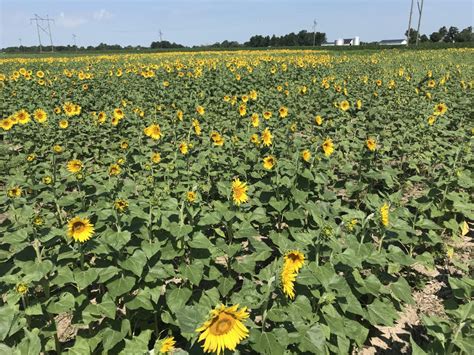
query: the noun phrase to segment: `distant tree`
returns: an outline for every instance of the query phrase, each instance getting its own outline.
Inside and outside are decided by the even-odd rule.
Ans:
[[[441,36],[443,40],[444,38],[448,32],[448,28],[447,30],[446,26],[442,26],[438,31],[438,32]]]
[[[448,31],[445,37],[444,36],[444,41],[450,43],[455,42],[455,39],[458,34],[459,34],[459,30],[457,27],[453,26],[451,26]]]
[[[430,36],[429,38],[431,42],[439,42],[443,39],[442,35],[438,32],[433,32]]]
[[[474,37],[472,29],[473,29],[472,26],[470,26],[464,29],[455,36],[455,41],[458,42],[469,42],[474,41]]]
[[[418,36],[418,33],[415,29],[411,28],[410,29],[409,36],[408,34],[408,29],[405,33],[405,35],[406,37],[407,35],[409,39],[409,44],[413,44],[416,43],[416,40]]]
[[[428,36],[425,34],[424,34],[420,37],[420,41],[423,42],[428,42],[429,40]]]

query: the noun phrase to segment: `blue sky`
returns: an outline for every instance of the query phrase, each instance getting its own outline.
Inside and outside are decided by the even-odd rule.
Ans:
[[[38,41],[35,25],[30,24],[30,19],[36,12],[39,16],[52,18],[56,21],[52,26],[54,44],[73,44],[72,34],[77,34],[77,45],[96,45],[100,43],[149,46],[152,41],[159,39],[159,28],[163,33],[163,39],[187,45],[208,44],[227,39],[244,42],[253,34],[280,35],[305,29],[311,31],[314,18],[318,23],[317,30],[326,33],[329,40],[359,35],[362,41],[371,41],[395,38],[402,38],[407,27],[410,0],[195,0],[137,0],[133,1],[93,0],[0,0],[1,21],[0,26],[0,47],[17,46],[21,37],[23,45],[36,45]],[[429,34],[444,25],[453,25],[461,29],[472,25],[474,16],[474,0],[425,0],[421,32]],[[44,43],[49,43],[44,33],[42,39]],[[414,16],[414,24],[414,28],[418,17]]]

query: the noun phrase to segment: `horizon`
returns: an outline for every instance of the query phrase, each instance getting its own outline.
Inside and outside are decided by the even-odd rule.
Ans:
[[[1,14],[2,24],[0,28],[1,48],[13,47],[24,46],[38,46],[38,37],[35,25],[29,22],[35,13],[44,18],[48,15],[55,22],[50,25],[54,46],[74,45],[72,37],[75,33],[78,47],[96,46],[101,43],[112,45],[149,47],[152,42],[160,40],[159,30],[163,33],[162,39],[189,47],[212,44],[226,40],[244,43],[253,35],[272,36],[281,36],[292,32],[297,33],[302,30],[313,32],[313,19],[317,21],[316,31],[325,33],[328,42],[332,42],[338,38],[351,38],[358,36],[362,42],[373,42],[382,40],[403,38],[408,26],[409,9],[411,0],[400,1],[388,0],[379,1],[369,0],[327,0],[315,1],[301,0],[293,1],[245,0],[235,1],[204,0],[194,1],[186,0],[153,2],[149,0],[141,0],[134,2],[104,0],[96,1],[22,0],[18,1],[1,0]],[[454,0],[449,2],[438,0],[425,1],[420,30],[420,34],[429,35],[443,26],[456,26],[461,30],[472,25],[474,8],[471,0]],[[417,28],[418,15],[415,2],[411,28]],[[49,45],[49,39],[45,33],[41,33],[43,46]],[[166,12],[166,16],[159,15]]]

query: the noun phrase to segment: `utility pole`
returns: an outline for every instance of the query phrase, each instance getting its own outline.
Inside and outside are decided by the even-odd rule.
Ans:
[[[78,49],[76,43],[76,36],[77,38],[76,34],[72,34],[74,45],[76,52]]]
[[[411,25],[413,9],[414,0],[411,0],[411,4],[410,11],[408,27],[407,34],[407,46],[409,46],[410,35]]]
[[[419,0],[417,0],[417,4],[419,15],[417,29],[416,46],[418,46],[420,35],[419,30],[420,32],[420,27],[422,14],[424,2],[424,0],[421,0],[421,6]]]
[[[22,40],[23,39],[19,38],[19,50],[21,50],[22,44]]]
[[[313,25],[313,47],[315,46],[316,34],[316,30],[317,22],[314,18]]]
[[[36,24],[38,38],[39,44],[39,49],[41,53],[42,51],[42,44],[41,39],[40,30],[49,35],[51,47],[51,50],[53,53],[54,49],[52,38],[50,24],[50,22],[54,22],[54,20],[49,18],[47,15],[46,19],[42,18],[36,14],[34,14],[35,18],[30,18],[30,24],[34,21]],[[43,22],[46,22],[47,27],[43,25]]]

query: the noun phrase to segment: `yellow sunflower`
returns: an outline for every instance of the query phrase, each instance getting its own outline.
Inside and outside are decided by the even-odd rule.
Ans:
[[[63,106],[64,113],[69,117],[74,116],[76,112],[76,109],[74,104],[70,102],[66,102]]]
[[[250,140],[253,144],[258,145],[260,144],[260,140],[258,135],[256,134],[252,134],[251,138],[250,139]]]
[[[314,120],[317,125],[320,126],[322,125],[323,121],[322,117],[319,115],[317,115]]]
[[[157,152],[153,152],[151,157],[151,161],[156,164],[160,163],[161,159],[161,154]]]
[[[295,295],[294,288],[294,284],[297,275],[299,271],[303,266],[305,262],[305,258],[304,254],[297,250],[293,250],[286,253],[284,257],[284,262],[282,271],[281,276],[281,282],[283,289],[283,291],[290,299],[294,299]]]
[[[240,116],[245,116],[247,112],[247,108],[245,104],[243,104],[239,106],[239,112]]]
[[[339,108],[344,111],[347,111],[350,107],[349,101],[345,100],[343,101],[339,104]]]
[[[38,109],[34,111],[33,115],[36,121],[40,123],[44,123],[47,119],[47,113],[42,109]]]
[[[303,150],[301,154],[302,159],[306,162],[309,162],[311,158],[311,153],[310,151],[306,149],[307,150]]]
[[[81,171],[83,167],[83,165],[82,161],[77,159],[73,159],[67,163],[67,168],[69,172],[73,173],[77,173]]]
[[[384,203],[384,205],[380,208],[381,222],[383,226],[387,227],[389,224],[389,210],[390,208],[388,203]]]
[[[257,113],[253,113],[251,117],[251,120],[252,126],[256,128],[259,127],[259,115]]]
[[[180,149],[181,154],[185,155],[188,154],[189,150],[188,145],[186,142],[181,142],[179,146],[179,151]]]
[[[160,128],[159,124],[152,124],[144,129],[144,133],[149,137],[150,137],[155,140],[157,140],[161,138],[162,136],[161,128]]]
[[[123,212],[128,208],[129,204],[126,200],[122,199],[117,199],[114,203],[114,208],[118,211],[122,213]]]
[[[264,119],[268,120],[269,119],[272,117],[272,112],[268,111],[264,111],[266,112],[263,112],[263,115]]]
[[[161,341],[161,345],[159,351],[162,354],[166,353],[171,352],[175,349],[175,345],[176,341],[175,341],[173,336],[169,336],[171,337],[167,337],[162,340]]]
[[[77,216],[68,221],[68,226],[67,235],[77,241],[82,243],[90,239],[94,232],[94,227],[87,218],[82,218]]]
[[[123,119],[125,115],[123,110],[119,108],[115,108],[113,112],[113,117],[117,119],[118,120],[119,120]]]
[[[325,156],[328,157],[334,152],[334,145],[332,139],[328,138],[323,142],[323,144],[322,146]]]
[[[121,173],[121,169],[119,165],[117,164],[112,164],[109,168],[109,176],[116,176],[120,174]]]
[[[428,123],[429,125],[433,125],[434,124],[436,120],[436,116],[431,115],[431,116],[428,117]]]
[[[186,195],[188,202],[193,203],[196,199],[196,193],[193,191],[188,191]]]
[[[201,128],[198,120],[197,119],[193,119],[192,124],[194,128],[196,135],[200,136],[201,134]]]
[[[273,137],[269,129],[270,128],[265,128],[265,129],[262,134],[261,139],[264,145],[266,146],[270,146],[272,143],[272,139]]]
[[[239,310],[239,304],[228,307],[221,305],[212,310],[207,321],[195,331],[201,332],[198,341],[204,341],[203,348],[206,353],[215,352],[219,355],[227,349],[234,351],[237,345],[244,339],[248,337],[249,331],[243,323],[243,321],[249,317],[246,306]]]
[[[68,127],[69,123],[67,120],[63,119],[59,121],[59,127],[62,129],[66,129]]]
[[[438,103],[440,104],[435,105],[434,110],[434,115],[444,115],[445,112],[446,114],[447,109],[448,109],[446,104],[442,103]]]
[[[0,120],[0,127],[2,127],[2,129],[6,131],[10,130],[13,126],[14,125],[13,121],[9,118],[5,118],[5,119]]]
[[[15,186],[11,188],[10,188],[7,193],[8,197],[12,198],[16,198],[21,196],[22,192],[22,190],[19,186]]]
[[[366,141],[366,145],[368,149],[369,150],[373,152],[375,151],[377,147],[376,140],[372,138],[368,138]]]
[[[286,118],[288,115],[288,108],[284,106],[282,106],[281,108],[280,106],[279,113],[279,117],[282,118]]]
[[[22,125],[26,124],[27,123],[31,120],[30,115],[26,110],[22,109],[23,110],[18,111],[15,115],[16,118],[18,123]]]
[[[16,290],[19,294],[23,295],[27,293],[28,289],[28,287],[26,283],[20,283],[16,286]]]
[[[268,170],[271,170],[274,166],[276,164],[276,160],[275,157],[270,155],[270,156],[265,157],[263,160],[263,167]]]
[[[248,187],[246,183],[245,182],[241,182],[240,179],[236,178],[232,183],[233,200],[236,205],[239,205],[248,201],[248,197],[247,193]]]
[[[197,106],[196,108],[196,112],[200,115],[204,115],[205,111],[205,108],[202,106]]]

